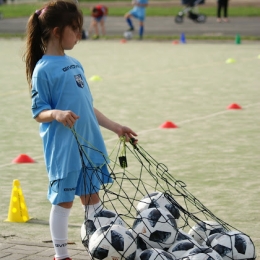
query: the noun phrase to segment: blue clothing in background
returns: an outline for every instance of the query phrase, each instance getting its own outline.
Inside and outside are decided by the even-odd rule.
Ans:
[[[134,17],[140,20],[140,21],[144,21],[145,20],[146,12],[146,7],[144,6],[139,6],[135,5],[132,10],[131,9],[129,13]],[[148,4],[148,0],[136,0],[137,3],[142,4]]]

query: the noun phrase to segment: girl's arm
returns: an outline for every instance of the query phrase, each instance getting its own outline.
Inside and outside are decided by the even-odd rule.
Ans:
[[[94,111],[99,124],[101,126],[117,134],[119,137],[124,136],[126,137],[127,141],[129,141],[129,139],[134,137],[138,135],[137,134],[127,126],[123,126],[113,121],[108,118],[98,110],[95,108],[94,107]]]

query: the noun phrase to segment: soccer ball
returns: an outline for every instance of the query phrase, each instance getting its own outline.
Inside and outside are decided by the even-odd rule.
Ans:
[[[212,242],[215,238],[215,237],[220,235],[220,233],[217,233],[210,235],[207,239],[202,245],[205,246],[209,246],[210,247]]]
[[[193,238],[193,237],[188,234],[181,229],[179,229],[177,234],[175,242],[173,244],[167,251],[174,255],[177,259],[181,257],[186,251],[193,248],[200,247],[200,246]]]
[[[137,248],[136,244],[132,235],[128,230],[128,229],[120,225],[113,224],[109,225],[103,226],[96,230],[89,240],[89,245],[88,249],[93,259],[106,260],[125,259],[130,260],[134,260]]]
[[[175,260],[176,258],[174,256],[167,252],[161,249],[154,248],[150,248],[143,251],[142,252],[139,256],[139,259],[144,260]]]
[[[199,244],[193,240],[194,241],[186,239],[185,240],[175,241],[174,243],[167,251],[172,254],[178,259],[182,257],[182,255],[188,251],[189,250],[194,248],[199,247]]]
[[[221,233],[225,232],[223,226],[216,222],[212,221],[200,221],[189,230],[188,234],[190,235],[201,245],[205,242],[210,235],[217,233]]]
[[[194,241],[192,242],[197,243],[192,236],[187,233],[181,229],[178,229],[178,232],[176,237],[176,241],[187,240]]]
[[[223,260],[221,256],[214,250],[208,247],[198,247],[188,250],[187,252],[183,254],[181,259],[184,260]]]
[[[157,208],[151,208],[143,211],[138,214],[133,224],[132,231],[133,234],[136,239],[137,243],[137,248],[144,250],[150,248],[156,248],[163,249],[168,248],[172,245],[175,240],[177,233],[177,226],[176,221],[172,215],[167,211],[161,208],[155,209]]]
[[[168,200],[162,192],[153,192],[143,197],[137,205],[136,210],[137,208],[137,213],[139,213],[146,209],[151,208],[162,208],[169,211],[174,217],[177,221],[179,219],[180,215],[179,209]]]
[[[133,35],[131,31],[125,31],[124,34],[124,38],[128,40],[132,39]]]
[[[246,235],[245,234],[238,231],[230,231],[225,234],[220,234],[213,239],[210,246],[222,256],[223,260],[228,260],[232,259],[234,260],[249,259],[251,260],[256,259],[255,247],[251,239]]]
[[[88,244],[90,238],[95,231],[102,226],[103,226],[114,223],[122,226],[126,227],[126,225],[122,218],[116,213],[113,211],[105,209],[103,209],[97,213],[94,214],[89,216],[87,220],[82,224],[81,229],[81,236],[82,244],[87,248]]]

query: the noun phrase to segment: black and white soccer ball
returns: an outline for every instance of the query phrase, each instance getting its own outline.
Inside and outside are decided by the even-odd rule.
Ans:
[[[88,250],[94,260],[110,260],[121,259],[134,260],[135,258],[137,247],[134,239],[131,233],[128,229],[120,225],[113,224],[104,226],[103,226],[96,230],[89,240]]]
[[[191,249],[187,251],[187,252],[183,254],[181,259],[184,260],[223,260],[221,256],[214,250],[212,248],[206,247],[198,247]]]
[[[246,260],[252,260],[256,259],[256,256],[255,247],[250,237],[245,234],[238,231],[230,231],[225,234],[220,234],[213,239],[210,246],[222,256],[223,260]]]
[[[141,252],[140,256],[139,254],[139,259],[142,260],[176,260],[176,258],[171,254],[161,249],[153,248],[149,248],[151,249],[147,249]]]
[[[213,221],[209,221],[205,220],[207,221],[201,221],[196,224],[189,230],[188,234],[190,235],[201,245],[205,242],[210,235],[217,233],[224,233],[225,231],[225,230],[222,225],[217,222]]]
[[[195,243],[197,243],[192,236],[187,233],[182,229],[180,229],[182,228],[178,229],[178,232],[176,236],[176,241],[186,240],[195,241]]]
[[[130,31],[125,31],[123,35],[124,35],[124,38],[128,40],[132,39],[133,35],[134,34]]]
[[[102,210],[94,214],[90,215],[86,221],[82,224],[81,229],[81,238],[82,244],[86,247],[88,247],[88,243],[90,238],[96,230],[102,226],[105,226],[113,223],[116,224],[126,227],[126,224],[122,218],[115,212],[110,210],[104,209],[102,209]]]
[[[172,215],[167,211],[161,208],[149,208],[151,209],[146,209],[138,214],[133,224],[132,231],[133,234],[136,239],[137,243],[137,247],[143,250],[150,248],[154,248],[165,249],[170,247],[174,242],[176,238],[177,232],[177,225],[176,221]]]
[[[200,247],[198,243],[194,240],[184,239],[185,240],[181,240],[177,241],[177,239],[173,244],[167,251],[176,257],[176,259],[180,259],[188,250]]]
[[[146,209],[151,208],[162,208],[167,210],[173,215],[177,222],[180,217],[180,212],[178,208],[168,200],[162,192],[158,192],[156,191],[154,192],[149,194],[145,196],[141,199],[137,205],[136,210],[137,208],[137,213],[139,213]],[[174,201],[173,197],[172,200]]]

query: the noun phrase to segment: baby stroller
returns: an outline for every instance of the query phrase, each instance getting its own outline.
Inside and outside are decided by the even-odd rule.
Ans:
[[[175,18],[175,22],[179,24],[183,22],[183,19],[186,14],[191,20],[192,20],[197,23],[205,23],[207,18],[206,15],[198,13],[198,5],[201,5],[205,3],[205,0],[182,0],[182,5],[185,5],[185,8],[181,11],[179,12]]]
[[[7,0],[0,0],[0,6],[7,3]],[[3,17],[3,15],[0,10],[0,21]]]

